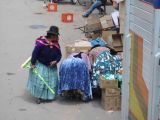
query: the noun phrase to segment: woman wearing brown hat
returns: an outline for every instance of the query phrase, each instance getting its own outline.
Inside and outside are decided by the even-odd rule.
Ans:
[[[27,88],[31,93],[33,96],[37,98],[37,100],[36,102],[38,103],[46,101],[50,101],[54,100],[57,94],[58,86],[58,81],[57,64],[61,58],[61,52],[60,47],[58,42],[59,40],[59,30],[57,26],[51,26],[49,30],[47,31],[47,35],[45,36],[40,36],[35,42],[35,47],[32,53],[31,62],[31,68],[29,73],[29,77],[28,81]],[[33,71],[35,67],[37,67],[36,68],[47,83],[54,92],[55,94],[52,93],[44,83],[37,75],[35,75]]]

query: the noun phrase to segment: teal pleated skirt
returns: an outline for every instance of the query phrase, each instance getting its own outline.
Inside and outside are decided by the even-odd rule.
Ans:
[[[54,94],[51,92],[50,91],[46,86],[42,80],[36,75],[35,74],[31,68],[29,71],[29,76],[27,86],[27,88],[31,93],[34,97],[39,98],[46,100],[52,100],[56,97],[58,88],[58,78],[57,67],[48,67],[38,62],[36,65],[36,68],[40,74],[45,80],[46,82],[47,80],[48,85],[54,90],[55,94]]]

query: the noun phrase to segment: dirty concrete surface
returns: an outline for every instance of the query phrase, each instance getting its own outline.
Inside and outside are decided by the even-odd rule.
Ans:
[[[64,57],[64,48],[65,44],[76,40],[84,36],[80,30],[73,29],[84,24],[84,20],[81,16],[84,11],[82,7],[77,5],[66,4],[62,4],[58,5],[58,12],[53,13],[47,12],[47,10],[42,7],[44,1],[38,0],[0,0],[0,36],[1,37],[0,44],[0,97],[1,95],[0,104],[0,120],[120,120],[121,112],[107,112],[102,109],[100,102],[100,100],[94,100],[88,103],[84,103],[80,101],[72,101],[68,100],[58,99],[51,103],[37,105],[34,98],[26,90],[26,86],[28,74],[28,71],[24,70],[20,68],[21,64],[30,56],[34,46],[34,40],[41,35],[45,35],[50,25],[55,25],[59,26],[60,30],[60,43]],[[74,22],[66,24],[61,22],[61,13],[65,11],[74,13]]]

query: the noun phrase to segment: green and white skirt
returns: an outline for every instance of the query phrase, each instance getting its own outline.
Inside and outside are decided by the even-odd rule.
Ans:
[[[27,86],[27,88],[31,93],[34,97],[39,98],[46,100],[52,100],[56,97],[58,88],[58,78],[57,67],[48,67],[38,62],[36,65],[36,69],[37,69],[39,73],[45,80],[55,93],[54,95],[51,91],[50,93],[50,91],[46,86],[42,80],[34,73],[32,69],[29,70],[29,76]]]

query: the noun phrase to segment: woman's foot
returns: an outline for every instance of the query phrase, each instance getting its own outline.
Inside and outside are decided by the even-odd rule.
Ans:
[[[46,101],[46,100],[39,98],[36,100],[37,105],[38,104],[45,103]]]
[[[81,98],[83,102],[89,102],[91,99],[87,96],[82,96],[82,98]]]
[[[36,101],[37,104],[40,104],[42,101],[42,99],[38,98]]]
[[[45,100],[46,103],[48,103],[52,102],[56,100],[56,98],[53,99]]]
[[[82,17],[87,18],[89,16],[85,14],[83,15],[82,16]]]

